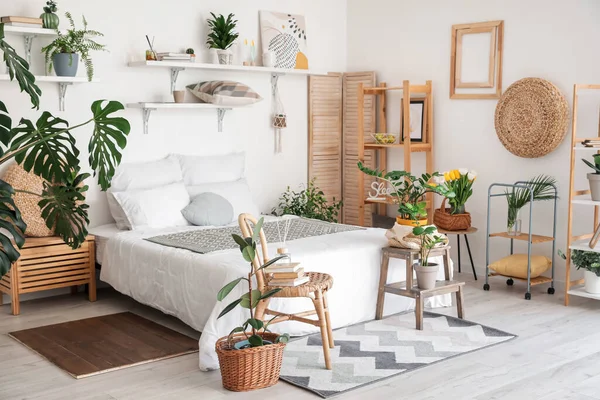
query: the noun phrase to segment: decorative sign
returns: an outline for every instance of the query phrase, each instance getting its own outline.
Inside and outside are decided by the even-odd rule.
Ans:
[[[373,191],[369,191],[369,195],[368,199],[371,200],[386,200],[386,197],[390,195],[394,194],[394,192],[393,188],[387,187],[386,187],[384,183],[376,182],[371,183],[371,187],[375,192],[374,194]]]

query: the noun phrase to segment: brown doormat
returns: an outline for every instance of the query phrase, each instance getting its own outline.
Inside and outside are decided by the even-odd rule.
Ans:
[[[78,379],[133,366],[198,352],[198,341],[130,312],[121,313],[79,320],[18,331],[9,333],[10,336]]]

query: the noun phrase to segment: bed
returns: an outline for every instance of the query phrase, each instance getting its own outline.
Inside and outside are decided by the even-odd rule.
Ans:
[[[121,230],[115,224],[91,229],[91,233],[97,236],[97,259],[102,266],[100,278],[118,291],[142,303],[174,316],[202,333],[200,340],[199,366],[202,371],[218,369],[218,362],[214,348],[217,339],[228,334],[232,328],[247,318],[247,310],[238,307],[221,319],[217,319],[218,314],[230,301],[218,302],[216,296],[221,287],[233,280],[248,273],[249,265],[242,257],[238,249],[227,249],[203,254],[150,242],[146,239],[160,235],[193,230],[209,231],[217,226],[163,226],[159,227],[139,226],[132,230]],[[382,248],[387,244],[383,229],[367,228],[352,231],[305,238],[286,242],[294,261],[301,262],[306,270],[331,274],[334,278],[334,286],[328,295],[333,329],[374,318]],[[271,309],[291,313],[311,308],[309,299],[273,299]],[[390,296],[386,300],[384,314],[408,310],[414,307],[414,300],[397,296]],[[293,336],[316,332],[316,327],[295,322],[287,322],[276,325],[277,332],[286,332]],[[390,260],[390,279],[402,281],[405,273],[404,261]],[[450,295],[431,297],[425,306],[434,307],[451,306]],[[240,296],[244,290],[240,285],[229,295],[232,300]],[[270,242],[270,249],[273,253],[279,244]],[[265,221],[272,221],[278,217],[265,216]],[[442,270],[438,279],[444,279]]]

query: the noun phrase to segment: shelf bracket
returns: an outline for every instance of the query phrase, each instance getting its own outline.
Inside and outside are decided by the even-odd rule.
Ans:
[[[223,130],[223,121],[226,111],[230,110],[227,108],[219,108],[217,109],[218,123],[218,131],[220,134]]]
[[[72,83],[61,82],[58,84],[59,94],[59,110],[61,111],[65,111],[65,100],[67,89],[68,86],[72,84]]]
[[[178,78],[179,72],[183,71],[186,68],[178,67],[174,67],[170,69],[171,88],[171,92],[174,92],[176,89],[176,83]]]
[[[150,108],[144,108],[142,109],[143,123],[143,132],[144,134],[148,134],[149,130],[149,121],[151,113],[151,112],[155,110],[156,109]]]
[[[31,64],[31,51],[33,42],[36,35],[25,35],[24,38],[24,47],[25,51],[26,59],[29,64]]]

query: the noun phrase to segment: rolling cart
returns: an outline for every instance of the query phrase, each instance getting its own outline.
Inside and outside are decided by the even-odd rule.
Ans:
[[[555,251],[556,224],[557,204],[557,189],[555,185],[552,185],[554,191],[553,218],[553,229],[552,236],[545,236],[533,234],[533,227],[532,223],[533,217],[533,190],[528,186],[526,181],[518,181],[513,184],[492,183],[488,190],[487,221],[486,250],[486,280],[483,288],[486,292],[490,290],[489,279],[490,276],[502,276],[507,277],[507,285],[512,286],[515,279],[522,280],[527,282],[527,291],[524,296],[526,300],[531,300],[531,286],[549,283],[548,294],[554,294],[554,273],[555,265],[554,261]],[[526,189],[529,193],[530,198],[529,205],[529,217],[528,232],[517,235],[510,235],[506,232],[490,233],[490,219],[491,201],[493,197],[506,197],[506,193],[493,193],[494,188],[514,189],[519,188]],[[504,275],[494,272],[490,274],[489,267],[490,263],[489,258],[489,242],[491,237],[496,237],[510,239],[510,255],[514,254],[514,240],[525,241],[528,243],[527,250],[528,259],[527,272],[527,279]],[[551,278],[542,276],[531,278],[531,258],[532,244],[552,242],[552,255]]]

